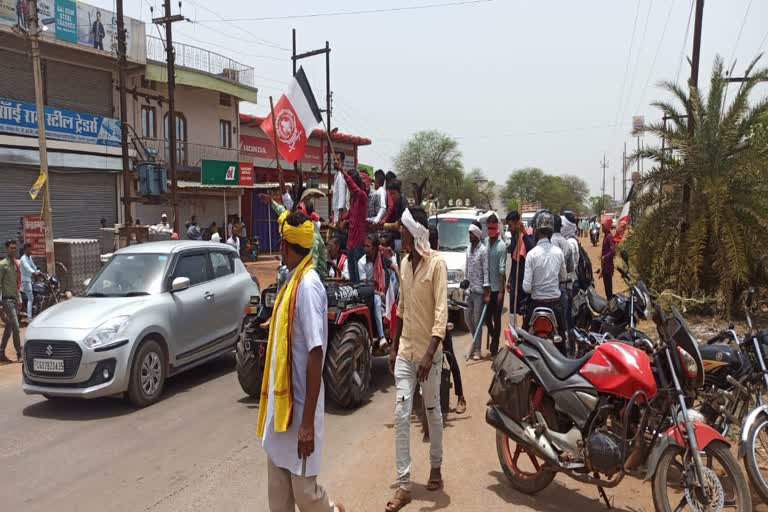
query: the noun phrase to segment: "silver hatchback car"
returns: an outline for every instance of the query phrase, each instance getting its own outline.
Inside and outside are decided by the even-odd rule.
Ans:
[[[91,398],[125,393],[132,403],[143,408],[160,399],[166,378],[215,358],[234,349],[243,323],[246,305],[260,294],[258,287],[247,271],[234,248],[221,243],[168,241],[142,244],[118,250],[87,286],[83,294],[48,309],[33,319],[26,331],[24,344],[23,389],[26,394]]]

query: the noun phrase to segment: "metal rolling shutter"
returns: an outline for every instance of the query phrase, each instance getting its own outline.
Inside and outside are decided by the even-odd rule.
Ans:
[[[66,109],[109,117],[113,117],[112,72],[101,70],[55,61],[46,60],[45,65],[47,105]]]
[[[51,171],[51,175],[53,218],[55,238],[90,238],[99,239],[100,219],[105,217],[108,226],[116,223],[117,209],[115,173],[99,172],[61,172]]]
[[[57,172],[53,170],[50,172],[55,238],[98,238],[101,217],[105,218],[109,226],[116,222],[117,207],[115,183],[115,174],[104,172]],[[8,168],[0,168],[0,206],[0,235],[1,239],[16,238],[20,217],[26,215],[38,215],[41,210],[41,200],[33,201],[27,193],[37,177],[37,170]]]
[[[2,69],[0,73],[0,98],[7,98],[29,103],[35,103],[33,72],[31,61],[28,55],[11,51],[0,49],[0,61]]]

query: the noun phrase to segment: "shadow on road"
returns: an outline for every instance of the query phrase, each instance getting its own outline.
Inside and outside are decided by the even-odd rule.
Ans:
[[[23,409],[23,415],[29,417],[61,420],[66,421],[83,421],[96,420],[117,417],[130,414],[138,410],[127,401],[116,397],[108,397],[89,400],[58,397],[37,402]],[[160,403],[178,394],[192,391],[197,387],[232,372],[235,368],[235,361],[234,354],[227,354],[210,362],[168,379]]]
[[[490,471],[489,475],[498,481],[487,488],[511,505],[526,506],[541,512],[559,512],[566,509],[583,511],[596,510],[606,510],[605,504],[599,497],[597,487],[591,488],[595,491],[593,498],[582,495],[579,491],[567,487],[554,480],[543,492],[536,495],[527,495],[519,492],[511,487],[504,473],[497,471]],[[618,507],[613,503],[612,511],[621,512],[636,512],[639,509]],[[610,490],[605,490],[611,499]]]

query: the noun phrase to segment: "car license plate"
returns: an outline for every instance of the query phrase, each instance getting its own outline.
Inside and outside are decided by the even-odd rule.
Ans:
[[[33,370],[37,372],[64,373],[64,360],[46,359],[33,359]]]

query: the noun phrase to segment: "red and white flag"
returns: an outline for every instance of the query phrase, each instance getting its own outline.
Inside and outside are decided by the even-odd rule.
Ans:
[[[313,131],[320,126],[322,118],[321,113],[303,69],[300,68],[292,81],[289,89],[274,106],[275,124],[277,132],[277,151],[284,160],[293,163],[304,155],[306,143]],[[264,131],[270,140],[274,141],[272,113],[261,123],[260,128]]]

